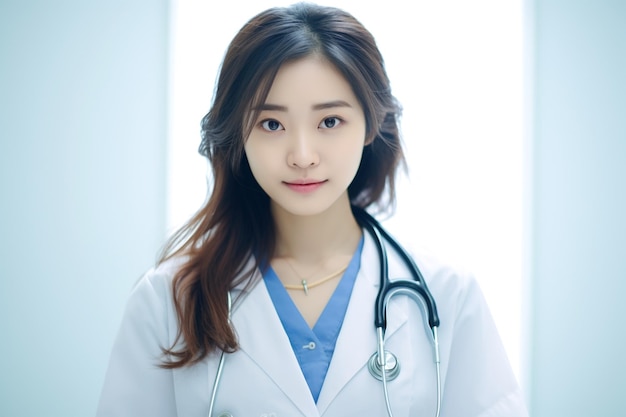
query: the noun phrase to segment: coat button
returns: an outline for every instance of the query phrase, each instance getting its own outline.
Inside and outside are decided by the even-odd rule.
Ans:
[[[223,412],[217,417],[234,417],[231,413],[227,412]]]

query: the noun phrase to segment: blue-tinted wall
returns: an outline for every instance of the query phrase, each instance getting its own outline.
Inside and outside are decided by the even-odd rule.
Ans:
[[[531,373],[532,416],[540,417],[626,416],[626,404],[624,400],[626,367],[626,303],[624,297],[626,293],[626,2],[619,0],[574,1],[562,0],[534,0],[534,69],[533,212],[532,324]]]
[[[165,164],[167,81],[168,10],[167,0],[60,1],[2,0],[0,8],[0,417],[60,416],[93,416],[111,346],[131,284],[152,264],[165,232]]]

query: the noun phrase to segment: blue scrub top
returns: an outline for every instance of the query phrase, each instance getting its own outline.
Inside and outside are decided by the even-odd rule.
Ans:
[[[352,291],[360,266],[360,262],[364,239],[362,238],[352,258],[337,287],[312,330],[308,325],[277,276],[272,267],[268,265],[263,274],[264,281],[276,310],[290,341],[294,352],[315,402],[317,402],[330,363],[349,302]]]

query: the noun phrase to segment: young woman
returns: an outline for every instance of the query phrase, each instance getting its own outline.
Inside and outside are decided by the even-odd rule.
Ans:
[[[203,120],[201,152],[210,160],[214,182],[207,203],[171,240],[159,265],[144,276],[132,293],[114,346],[97,416],[204,417],[386,416],[515,417],[528,415],[486,304],[474,280],[420,255],[413,256],[426,281],[417,289],[429,287],[442,323],[431,331],[422,303],[402,293],[386,300],[385,332],[375,329],[375,304],[380,286],[381,262],[387,257],[390,280],[411,276],[408,266],[387,242],[388,257],[383,256],[362,209],[386,210],[393,204],[396,169],[404,162],[398,129],[399,106],[392,95],[381,56],[371,34],[350,15],[338,9],[300,3],[290,7],[269,9],[250,20],[234,38],[224,59],[212,107]],[[394,354],[383,360],[375,355],[384,336],[384,349]],[[379,368],[400,364],[387,374]]]

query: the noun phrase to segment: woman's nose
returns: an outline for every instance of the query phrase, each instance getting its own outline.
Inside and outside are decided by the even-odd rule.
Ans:
[[[289,166],[301,168],[309,168],[318,165],[320,161],[319,154],[311,137],[305,134],[301,133],[293,138],[290,151],[288,153],[287,158],[287,162]]]

